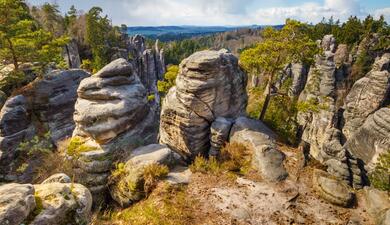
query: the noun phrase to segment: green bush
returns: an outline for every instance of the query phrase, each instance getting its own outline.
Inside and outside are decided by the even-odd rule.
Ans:
[[[86,140],[85,139],[81,137],[75,136],[70,139],[69,144],[67,147],[67,151],[65,152],[70,156],[77,157],[81,154],[80,153],[86,152],[93,151],[97,149],[97,147],[86,144]]]
[[[369,175],[370,181],[372,185],[376,188],[386,191],[390,191],[390,150],[388,150],[388,151],[380,155],[378,161],[375,166],[375,168]]]
[[[158,82],[157,84],[158,90],[161,96],[165,96],[169,90],[169,89],[175,85],[175,82],[177,75],[179,71],[179,67],[176,65],[172,65],[168,67],[167,71],[164,76],[164,80]]]

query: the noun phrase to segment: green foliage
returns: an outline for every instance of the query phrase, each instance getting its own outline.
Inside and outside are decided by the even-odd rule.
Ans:
[[[27,156],[35,156],[39,154],[49,154],[53,152],[54,148],[53,144],[51,142],[50,136],[50,132],[48,132],[41,137],[39,136],[33,136],[32,140],[21,142],[18,147],[18,150],[27,154]]]
[[[188,57],[194,53],[198,51],[206,49],[208,47],[203,46],[199,41],[191,39],[187,39],[185,40],[179,41],[175,41],[168,44],[164,49],[165,49],[164,54],[166,63],[169,64],[179,65],[182,60]]]
[[[81,68],[83,69],[91,72],[93,70],[92,61],[88,59],[83,59],[82,61],[82,65],[81,63],[80,68]]]
[[[147,97],[148,102],[153,102],[155,99],[155,95],[153,94],[149,95]]]
[[[40,62],[40,68],[42,71],[49,62],[58,62],[62,60],[61,56],[62,48],[68,41],[67,37],[54,38],[54,34],[39,27],[39,24],[31,18],[28,8],[24,0],[2,0],[0,3],[0,27],[0,60],[13,63],[16,71],[20,70],[18,65],[22,62]]]
[[[387,150],[387,151],[379,156],[378,161],[375,166],[375,168],[369,175],[370,181],[372,185],[376,188],[386,191],[390,191],[390,150]]]
[[[303,112],[319,113],[321,111],[319,110],[324,110],[328,109],[328,106],[325,104],[320,104],[316,99],[312,98],[305,101],[301,101],[297,103],[297,107],[298,111]]]
[[[120,36],[121,36],[119,27],[112,27],[110,21],[107,16],[103,16],[100,14],[104,11],[98,7],[92,7],[89,11],[86,16],[86,40],[87,44],[91,47],[93,58],[93,63],[92,63],[94,71],[98,71],[110,62],[111,55],[111,51],[112,47],[118,46],[120,42]]]
[[[169,90],[169,89],[175,85],[175,81],[179,71],[179,67],[176,65],[170,65],[167,70],[167,71],[164,76],[164,80],[158,82],[157,84],[158,90],[161,96],[165,96]]]
[[[97,149],[97,147],[88,145],[85,139],[81,137],[76,136],[71,138],[66,152],[69,156],[77,157],[81,154],[80,153],[86,152],[93,151]]]

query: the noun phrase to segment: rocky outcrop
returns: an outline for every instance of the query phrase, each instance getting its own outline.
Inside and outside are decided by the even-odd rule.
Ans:
[[[348,189],[350,188],[340,181],[331,177],[330,175],[325,172],[318,170],[313,170],[313,187],[320,197],[333,204],[338,205],[345,207],[349,207],[353,204],[355,197],[353,193]]]
[[[137,36],[130,37],[127,45],[128,51],[132,57],[130,60],[134,67],[135,72],[139,77],[142,83],[147,91],[148,95],[155,95],[154,104],[159,108],[160,101],[159,94],[157,88],[157,81],[162,80],[166,70],[165,65],[164,54],[162,48],[160,51],[157,40],[154,49],[146,49],[146,42],[144,37],[140,35],[135,35]]]
[[[287,75],[292,78],[292,84],[289,90],[289,95],[292,96],[299,96],[299,95],[303,90],[306,84],[308,75],[308,70],[303,64],[299,63],[293,63],[291,64],[290,64],[286,71]]]
[[[388,225],[390,221],[390,200],[388,195],[385,191],[381,191],[373,188],[365,188],[363,194],[364,194],[364,198],[366,202],[368,213],[376,220],[376,224],[381,225]]]
[[[241,143],[248,147],[248,148],[252,153],[252,166],[261,174],[264,179],[271,181],[280,181],[285,179],[288,175],[285,169],[283,163],[286,156],[279,150],[277,148],[275,140],[276,136],[272,131],[261,122],[256,120],[249,119],[245,117],[239,117],[235,122],[231,130],[230,135],[230,142]]]
[[[0,113],[0,171],[0,175],[5,176],[15,167],[15,160],[17,156],[17,148],[22,141],[31,139],[35,134],[35,127],[31,123],[31,113],[32,115],[31,107],[28,103],[27,98],[22,95],[18,95],[7,100]],[[5,177],[0,177],[7,179],[13,179]]]
[[[81,80],[89,76],[88,72],[76,69],[63,71],[56,70],[46,75],[41,79],[37,80],[22,90],[22,94],[9,98],[2,109],[0,116],[0,152],[2,152],[0,159],[0,167],[4,168],[0,174],[7,174],[13,168],[13,164],[17,156],[15,152],[21,142],[30,140],[35,135],[37,130],[50,133],[50,139],[55,145],[59,141],[71,136],[75,126],[73,119],[74,107],[77,97],[77,89]]]
[[[369,116],[362,126],[355,131],[351,138],[349,138],[345,144],[345,148],[346,148],[357,157],[365,162],[365,163],[369,169],[373,167],[378,160],[379,155],[390,149],[390,108],[382,108],[377,111],[373,114]]]
[[[146,182],[144,176],[144,169],[148,166],[155,164],[160,165],[164,165],[171,167],[180,161],[180,156],[164,145],[153,144],[138,148],[132,152],[123,167],[116,169],[119,171],[115,171],[114,170],[110,187],[110,192],[113,199],[122,206],[128,206],[133,203],[142,199],[145,194],[144,186]]]
[[[69,43],[65,45],[63,52],[63,57],[65,60],[68,66],[68,68],[80,68],[81,62],[81,61],[77,44],[77,41],[73,39]]]
[[[340,45],[337,49],[334,38],[328,35],[319,43],[324,51],[323,55],[317,56],[315,65],[310,69],[308,81],[304,90],[299,97],[299,101],[302,106],[298,114],[297,118],[301,128],[301,137],[304,142],[310,144],[310,155],[328,167],[328,172],[335,176],[346,183],[357,188],[362,187],[363,183],[362,172],[359,168],[357,161],[342,145],[343,137],[339,129],[341,119],[339,111],[339,102],[340,94],[345,86],[343,82],[345,83],[346,71],[349,66],[349,58],[344,45]]]
[[[114,61],[109,64],[92,77],[83,80],[80,85],[78,91],[78,98],[75,107],[74,119],[76,123],[76,128],[73,133],[74,138],[82,138],[82,144],[89,150],[78,153],[78,163],[83,175],[82,174],[79,182],[86,185],[91,191],[94,196],[94,201],[104,200],[107,187],[107,180],[114,161],[118,159],[122,160],[138,146],[157,142],[157,133],[158,125],[156,116],[154,112],[147,103],[147,92],[133,69],[132,65],[122,58]]]
[[[390,54],[386,54],[377,59],[371,71],[367,75],[356,82],[349,93],[345,100],[345,110],[343,115],[345,122],[343,129],[343,133],[347,139],[352,137],[353,133],[362,125],[368,116],[380,108],[385,102],[389,101],[390,96]]]
[[[50,183],[46,184],[34,185],[35,189],[35,198],[38,202],[36,211],[39,212],[32,220],[29,224],[35,225],[68,224],[85,224],[89,222],[92,205],[92,196],[88,189],[79,184],[73,183],[63,184],[65,183]]]
[[[210,138],[210,143],[211,147],[209,151],[209,155],[212,156],[218,156],[221,148],[228,140],[229,138],[229,134],[233,123],[234,122],[230,120],[222,117],[218,117],[211,125]]]
[[[57,173],[59,174],[55,174],[45,179],[42,183],[42,184],[55,183],[71,183],[72,181],[70,177],[63,173]]]
[[[92,198],[89,190],[80,184],[72,183],[51,183],[35,185],[27,184],[18,184],[13,183],[0,186],[0,224],[9,225],[29,224],[40,225],[48,225],[57,224],[61,225],[70,224],[87,224],[91,215]]]
[[[83,79],[90,76],[85,70],[73,69],[75,70],[55,71],[45,76],[45,78],[34,83],[33,95],[31,101],[34,113],[37,117],[40,123],[47,127],[52,140],[54,144],[63,139],[71,136],[75,126],[75,124],[73,120],[74,106],[77,99],[77,90],[80,83]]]
[[[36,203],[34,195],[35,190],[33,185],[27,184],[21,184],[12,183],[0,186],[0,225],[18,225],[23,223],[30,213],[32,213],[36,206]]]
[[[164,100],[160,120],[160,142],[167,145],[178,153],[187,158],[192,158],[200,154],[204,154],[209,150],[210,144],[210,127],[213,121],[218,117],[235,118],[245,113],[247,98],[245,89],[246,85],[246,74],[239,68],[237,58],[225,50],[219,51],[202,51],[194,54],[183,61],[180,65],[180,70],[176,82],[176,86],[171,88]]]

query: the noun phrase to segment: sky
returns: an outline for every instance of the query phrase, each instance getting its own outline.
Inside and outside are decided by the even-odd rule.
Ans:
[[[283,24],[286,18],[291,18],[310,23],[317,23],[324,17],[328,18],[332,16],[344,22],[350,15],[354,15],[363,18],[369,14],[379,17],[382,13],[390,24],[390,0],[27,0],[33,5],[39,5],[46,2],[58,4],[62,12],[66,12],[72,4],[79,10],[87,11],[94,6],[98,6],[102,8],[104,13],[111,19],[114,25],[125,24],[129,26],[155,26],[178,25],[199,25],[203,26],[228,25],[236,26],[241,25],[272,25]]]

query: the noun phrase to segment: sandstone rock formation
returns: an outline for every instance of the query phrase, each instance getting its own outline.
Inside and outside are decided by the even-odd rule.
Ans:
[[[160,142],[167,145],[178,153],[187,158],[192,158],[199,154],[205,154],[210,146],[210,126],[217,117],[235,118],[244,114],[247,102],[247,98],[245,89],[246,85],[246,75],[238,66],[238,62],[237,58],[225,50],[219,51],[202,51],[196,53],[184,60],[181,64],[175,87],[171,88],[165,99],[162,107],[160,127]]]
[[[70,224],[87,224],[91,215],[92,198],[88,189],[79,184],[73,183],[51,183],[35,185],[27,184],[19,184],[11,183],[0,186],[0,224],[9,225],[29,224],[40,225],[48,225],[57,224],[61,225]]]
[[[365,188],[364,191],[364,196],[367,206],[369,214],[376,220],[376,224],[383,225],[388,225],[390,221],[390,200],[388,195],[385,191],[381,191],[373,188]]]
[[[211,147],[209,151],[209,155],[212,156],[218,156],[220,148],[228,141],[231,128],[234,122],[230,120],[222,117],[218,117],[211,125],[210,137],[210,141]]]
[[[122,206],[128,206],[133,203],[140,200],[145,195],[144,184],[145,182],[143,174],[146,167],[153,164],[164,165],[171,167],[176,164],[180,161],[180,156],[167,147],[163,145],[155,144],[145,146],[138,148],[134,150],[126,161],[124,168],[118,168],[121,170],[119,174],[114,174],[112,185],[110,185],[110,192],[113,199]]]
[[[345,184],[338,180],[333,178],[328,174],[322,171],[318,170],[313,170],[313,186],[319,195],[327,201],[333,204],[338,205],[345,207],[348,207],[352,205],[355,197],[354,195]]]
[[[7,174],[11,168],[16,156],[15,152],[21,142],[30,140],[36,133],[38,129],[42,132],[50,132],[51,141],[55,144],[59,141],[70,136],[75,126],[73,119],[74,107],[77,97],[77,89],[81,80],[89,76],[87,72],[75,69],[63,71],[56,70],[44,76],[44,78],[33,82],[30,87],[25,88],[25,93],[9,98],[2,109],[0,116],[0,152],[2,152],[0,159],[0,167],[4,168],[0,173],[2,175]]]
[[[289,91],[289,95],[292,96],[299,96],[299,95],[303,90],[306,84],[308,75],[308,70],[305,66],[300,63],[292,63],[294,64],[290,64],[286,71],[287,75],[292,78],[292,84]]]
[[[390,108],[386,107],[380,109],[373,114],[369,116],[362,126],[355,131],[351,138],[349,138],[345,144],[345,148],[346,148],[354,155],[360,159],[364,161],[368,168],[372,168],[378,160],[379,155],[390,149]]]
[[[48,127],[53,143],[55,143],[71,135],[75,127],[74,121],[73,120],[74,106],[77,99],[77,90],[80,83],[84,78],[89,77],[89,74],[83,70],[75,69],[73,70],[69,70],[61,71],[57,70],[45,76],[45,78],[34,83],[34,88],[31,102],[34,114],[38,117],[39,122]]]
[[[35,189],[35,198],[40,202],[38,207],[43,207],[38,209],[39,214],[35,216],[29,224],[37,225],[66,224],[85,224],[89,222],[92,205],[92,196],[88,189],[79,184],[74,183],[63,184],[65,183],[50,183],[46,184],[34,185]]]
[[[252,152],[252,164],[254,168],[258,170],[263,177],[264,178],[271,181],[280,181],[286,178],[288,174],[285,169],[283,164],[285,156],[282,152],[277,149],[275,141],[276,135],[267,127],[261,122],[243,117],[239,117],[235,122],[231,130],[230,137],[230,142],[233,142],[245,144]]]
[[[372,70],[367,75],[356,82],[349,93],[345,100],[345,110],[343,115],[345,122],[343,129],[343,133],[347,139],[352,137],[353,133],[362,125],[367,117],[378,109],[389,99],[390,87],[390,54],[386,54],[379,58],[378,58],[374,64]]]
[[[139,34],[129,38],[127,45],[128,51],[133,58],[129,60],[133,64],[135,73],[138,75],[142,83],[147,91],[148,95],[155,95],[154,104],[159,106],[160,102],[159,94],[157,88],[157,81],[162,80],[166,70],[163,50],[160,50],[158,46],[158,42],[157,40],[154,49],[147,49],[146,44],[145,38]]]
[[[349,184],[355,187],[361,187],[363,183],[362,172],[359,168],[357,161],[342,145],[343,137],[340,128],[339,98],[340,92],[344,86],[345,77],[346,53],[342,53],[345,49],[338,50],[334,38],[326,35],[320,44],[324,51],[323,55],[317,56],[315,65],[310,68],[308,81],[304,89],[299,98],[300,103],[304,106],[298,113],[298,122],[301,127],[301,137],[304,142],[310,144],[310,155],[317,160],[328,166],[328,172]],[[335,64],[335,54],[336,54],[339,65]]]
[[[132,65],[122,58],[114,61],[109,64],[92,77],[83,80],[80,85],[78,91],[78,98],[75,107],[74,119],[76,123],[76,128],[73,133],[74,138],[80,137],[84,140],[83,145],[87,146],[88,151],[78,153],[78,162],[83,174],[79,182],[86,185],[91,191],[94,196],[94,201],[99,199],[103,201],[105,191],[107,188],[107,180],[114,161],[119,157],[122,159],[138,146],[157,142],[157,133],[158,125],[155,113],[150,107],[147,102],[146,90],[133,69]]]
[[[26,98],[22,95],[18,95],[7,100],[0,113],[0,171],[0,175],[6,176],[9,172],[14,166],[14,161],[17,156],[17,148],[20,142],[24,140],[28,140],[32,138],[35,134],[35,127],[31,123],[31,107],[28,103]],[[2,178],[8,179],[7,176]]]
[[[41,184],[54,183],[71,183],[72,181],[70,177],[63,173],[57,173],[59,174],[54,174],[51,176],[45,179]]]
[[[19,184],[13,183],[0,186],[0,225],[17,225],[22,224],[25,219],[32,212],[36,206],[36,202],[34,197],[34,193],[35,189],[34,189],[33,185],[27,184]]]
[[[81,62],[81,61],[77,44],[76,40],[72,39],[69,43],[65,45],[63,53],[63,56],[69,68],[80,68]]]

